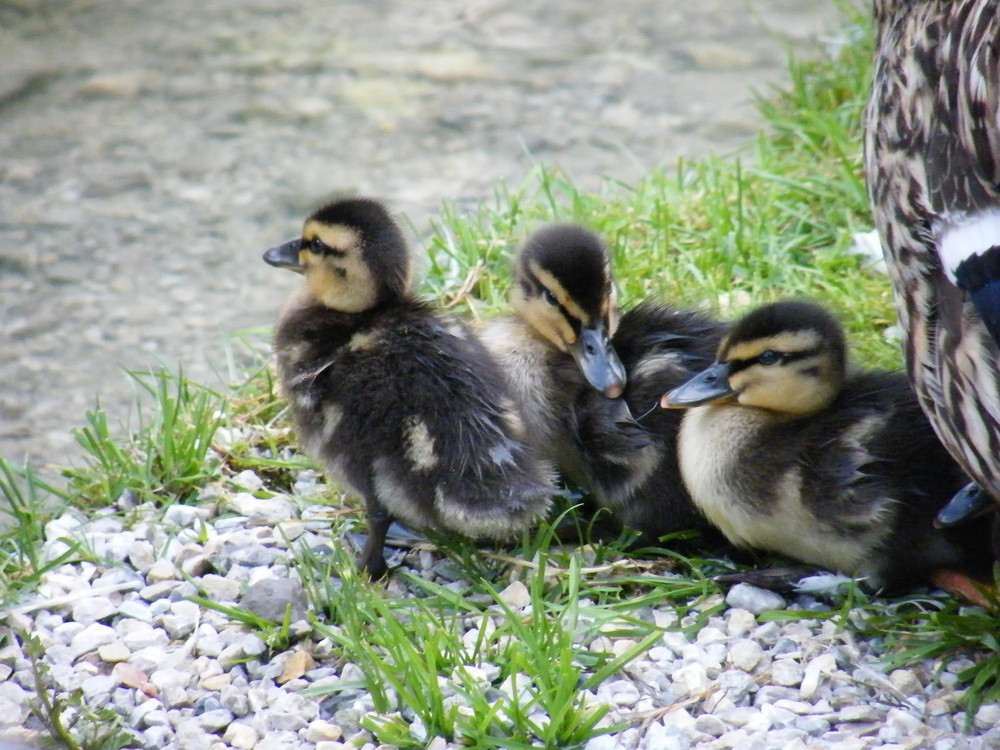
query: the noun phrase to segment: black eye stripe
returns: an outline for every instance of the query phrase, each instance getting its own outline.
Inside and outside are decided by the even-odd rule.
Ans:
[[[345,252],[339,249],[331,247],[325,243],[318,237],[314,237],[306,243],[312,252],[324,256],[331,256],[337,258],[341,258],[346,256]]]
[[[779,358],[775,364],[782,366],[814,356],[820,353],[821,347],[815,347],[810,349],[794,352],[783,352],[776,350],[767,350],[774,352]],[[760,364],[757,357],[752,358],[733,360],[729,362],[731,374],[755,365]]]

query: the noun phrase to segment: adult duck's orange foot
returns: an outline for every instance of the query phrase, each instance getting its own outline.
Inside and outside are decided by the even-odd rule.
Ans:
[[[995,586],[977,581],[966,573],[950,569],[942,568],[933,572],[930,577],[931,582],[943,590],[954,596],[986,609],[1000,609],[1000,597]]]

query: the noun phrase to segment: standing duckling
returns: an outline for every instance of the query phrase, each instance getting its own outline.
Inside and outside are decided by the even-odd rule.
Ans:
[[[387,572],[383,549],[387,529],[394,518],[417,528],[435,528],[474,537],[506,538],[515,535],[544,515],[556,490],[550,467],[527,449],[523,423],[502,372],[481,343],[457,320],[439,313],[412,293],[411,256],[398,226],[379,202],[357,198],[337,201],[317,210],[305,222],[301,237],[266,251],[265,262],[304,274],[305,282],[282,309],[274,336],[279,379],[290,404],[303,448],[321,463],[330,478],[365,500],[370,533],[358,564],[375,580]]]
[[[934,515],[967,480],[938,440],[902,373],[880,372],[847,373],[845,339],[839,322],[823,309],[808,303],[784,302],[762,306],[736,323],[720,345],[716,363],[662,398],[663,407],[687,407],[679,437],[679,459],[684,480],[699,509],[737,546],[764,549],[864,579],[874,589],[918,582],[940,567],[961,565],[967,558],[954,533],[933,527]]]
[[[524,414],[535,448],[555,463],[560,472],[598,505],[610,511],[614,526],[640,531],[644,541],[704,524],[682,484],[676,458],[676,440],[681,415],[655,410],[663,388],[682,383],[711,361],[723,327],[700,314],[653,302],[643,303],[619,316],[610,254],[598,235],[576,224],[555,224],[536,231],[520,247],[515,258],[515,281],[510,300],[516,315],[489,319],[476,333],[502,365]],[[633,414],[642,414],[641,425],[633,419]]]

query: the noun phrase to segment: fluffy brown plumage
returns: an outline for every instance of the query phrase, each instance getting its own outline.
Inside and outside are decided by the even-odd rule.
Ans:
[[[365,500],[370,534],[359,564],[375,579],[386,573],[383,547],[386,531],[393,517],[416,528],[435,528],[474,537],[510,538],[544,515],[556,490],[550,466],[527,449],[523,422],[502,372],[487,351],[460,321],[439,312],[413,296],[409,252],[401,232],[380,203],[365,199],[345,199],[321,208],[306,220],[301,237],[265,253],[266,262],[303,273],[306,281],[281,312],[275,334],[279,379],[291,406],[302,448],[321,463],[330,478]]]
[[[488,320],[477,332],[500,362],[517,397],[537,451],[553,461],[562,474],[598,506],[609,510],[613,525],[639,531],[644,542],[653,542],[660,536],[698,526],[704,522],[694,508],[681,482],[676,457],[676,439],[681,416],[654,409],[663,390],[682,382],[711,360],[723,327],[700,314],[649,301],[618,316],[610,255],[599,236],[577,225],[553,225],[531,235],[517,251],[512,305],[517,315]],[[576,332],[591,328],[589,355],[565,343],[582,340]],[[632,416],[643,415],[639,423]]]
[[[976,556],[978,534],[935,529],[933,516],[967,479],[936,438],[902,373],[847,371],[843,331],[835,318],[821,308],[806,303],[788,302],[762,306],[735,323],[720,345],[716,363],[663,398],[663,406],[687,408],[679,437],[680,470],[697,507],[737,546],[771,550],[805,562],[866,579],[874,589],[917,582],[939,567],[961,565]]]

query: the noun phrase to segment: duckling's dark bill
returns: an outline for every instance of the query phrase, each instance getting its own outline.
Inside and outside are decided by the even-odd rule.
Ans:
[[[665,394],[661,399],[660,404],[661,408],[683,408],[727,401],[731,401],[735,393],[730,386],[729,379],[730,369],[728,363],[717,363],[694,377],[682,385]]]
[[[591,386],[609,398],[618,398],[622,393],[627,380],[624,366],[620,360],[602,326],[595,328],[582,328],[576,342],[570,347],[570,351],[588,382]]]
[[[296,238],[285,243],[279,246],[273,247],[264,252],[263,259],[266,263],[276,267],[299,272],[303,270],[299,257],[302,245],[301,238]]]
[[[946,528],[965,523],[979,517],[995,507],[991,496],[987,493],[976,483],[970,483],[957,493],[937,515],[934,521],[935,528]]]

